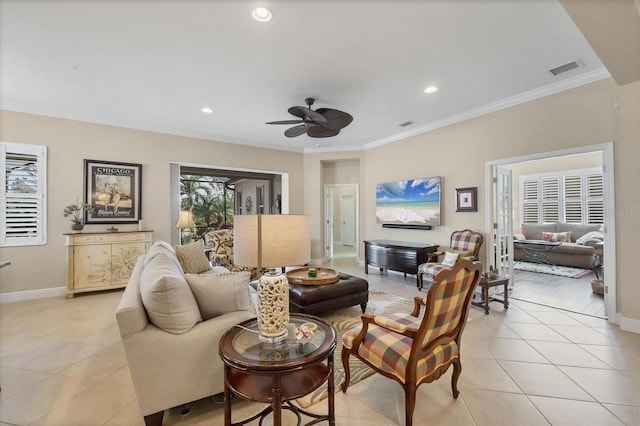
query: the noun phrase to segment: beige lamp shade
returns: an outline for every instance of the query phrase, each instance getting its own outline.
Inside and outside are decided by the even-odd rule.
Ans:
[[[178,221],[175,226],[177,228],[191,228],[195,226],[193,218],[193,213],[190,211],[181,211],[180,214]]]
[[[234,261],[236,265],[262,268],[268,268],[303,265],[309,262],[311,258],[310,249],[310,218],[303,215],[272,214],[268,215],[234,215]]]

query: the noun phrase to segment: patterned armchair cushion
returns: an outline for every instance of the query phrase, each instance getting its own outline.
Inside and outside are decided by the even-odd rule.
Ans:
[[[451,243],[450,247],[456,251],[465,252],[469,252],[473,253],[473,256],[477,256],[478,252],[483,241],[482,235],[469,230],[465,230],[461,231],[457,231],[452,233],[451,239]]]
[[[358,353],[365,359],[381,370],[394,375],[404,384],[413,339],[372,324],[370,325],[362,343],[359,348]],[[437,346],[429,356],[418,360],[416,372],[417,382],[428,373],[445,364],[455,357],[459,356],[457,343],[453,340],[443,345]],[[352,348],[354,339],[361,329],[357,327],[345,332],[343,336],[343,345],[348,348]],[[379,320],[385,322],[384,318]],[[379,321],[378,316],[375,321]]]
[[[256,268],[234,265],[233,241],[234,239],[233,229],[220,229],[206,233],[204,236],[206,244],[211,251],[210,258],[212,265],[217,266],[224,266],[232,272],[236,272],[249,271],[251,274],[251,279],[255,279],[259,277],[259,272]]]
[[[464,300],[470,288],[473,284],[474,274],[465,274],[465,269],[460,269],[456,274],[454,278],[446,281],[434,289],[430,289],[433,298],[438,301],[434,307],[434,311],[426,318],[426,326],[427,332],[424,337],[423,344],[433,341],[439,337],[449,333],[457,327],[462,318],[461,314],[464,309]]]
[[[221,229],[209,232],[205,234],[205,241],[208,247],[216,254],[222,254],[233,255],[233,229]]]
[[[426,274],[429,281],[430,281],[441,271],[446,269],[450,269],[449,267],[441,263],[431,262],[433,263],[425,263],[420,265],[418,273]]]

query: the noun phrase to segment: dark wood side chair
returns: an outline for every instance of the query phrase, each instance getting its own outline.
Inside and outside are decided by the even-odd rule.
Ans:
[[[470,300],[481,275],[481,263],[464,260],[459,261],[450,269],[441,271],[435,278],[425,298],[414,297],[414,308],[411,314],[388,314],[383,316],[361,315],[362,327],[356,327],[344,332],[341,356],[345,374],[342,391],[346,393],[350,380],[349,357],[353,355],[382,375],[398,382],[404,388],[405,398],[406,426],[411,426],[416,399],[416,392],[419,385],[437,380],[453,365],[453,373],[451,382],[453,397],[458,398],[457,382],[462,370],[460,359],[460,341],[467,319]],[[424,316],[420,319],[421,306],[425,307]]]

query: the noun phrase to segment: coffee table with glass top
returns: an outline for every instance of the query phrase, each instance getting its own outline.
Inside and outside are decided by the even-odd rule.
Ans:
[[[336,345],[336,333],[333,327],[320,318],[303,314],[291,314],[287,338],[275,343],[261,341],[258,334],[257,322],[255,318],[243,322],[227,331],[220,340],[219,353],[224,365],[224,408],[225,426],[242,425],[260,418],[260,425],[266,415],[273,412],[273,424],[277,426],[282,424],[282,410],[291,410],[297,417],[299,426],[301,422],[301,414],[313,418],[307,425],[326,421],[335,426],[334,393],[334,363],[333,356]],[[319,388],[327,381],[328,399],[328,415],[319,415],[308,412],[290,403],[291,400],[304,396]],[[246,399],[270,404],[264,411],[239,422],[231,423],[231,393]],[[309,338],[301,340],[296,339],[296,328],[305,323],[310,323],[318,328]]]
[[[523,254],[523,258],[522,260],[540,264],[545,264],[549,266],[553,269],[555,265],[548,256],[548,253],[555,251],[561,244],[561,242],[555,242],[543,240],[514,240],[514,245],[521,249]]]

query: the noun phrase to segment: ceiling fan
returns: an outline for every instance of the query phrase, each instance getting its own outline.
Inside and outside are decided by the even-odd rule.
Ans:
[[[353,121],[353,117],[349,114],[335,109],[327,108],[319,108],[313,111],[311,108],[315,100],[314,98],[305,98],[306,107],[300,106],[293,106],[288,109],[289,113],[300,118],[297,120],[287,120],[266,122],[266,124],[297,124],[284,132],[285,136],[290,137],[296,137],[306,133],[309,136],[315,138],[322,138],[335,136],[339,133],[341,129],[347,126]]]

